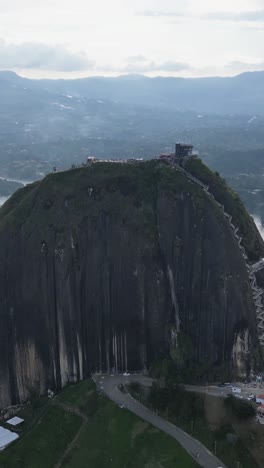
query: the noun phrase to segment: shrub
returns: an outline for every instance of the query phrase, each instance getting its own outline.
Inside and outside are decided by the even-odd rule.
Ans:
[[[225,399],[225,403],[226,407],[230,409],[238,418],[243,419],[254,417],[256,415],[256,411],[252,404],[250,402],[243,400],[238,399],[232,396],[230,396]]]
[[[140,386],[139,382],[133,381],[129,384],[129,387],[132,392],[132,393],[139,394],[141,393],[141,384]]]

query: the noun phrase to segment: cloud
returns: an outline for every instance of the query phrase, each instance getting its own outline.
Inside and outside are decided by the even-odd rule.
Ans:
[[[31,42],[19,44],[10,44],[0,39],[0,69],[21,70],[43,70],[61,72],[86,71],[97,71],[123,73],[171,72],[177,72],[190,69],[190,64],[179,61],[166,61],[160,62],[151,60],[140,54],[128,57],[123,65],[117,66],[110,64],[97,65],[94,61],[88,59],[86,55],[81,53],[74,53],[61,45],[55,46]]]
[[[141,62],[145,62],[149,60],[144,56],[139,54],[140,55],[131,56],[127,58],[128,63],[129,62],[133,62],[134,64],[134,62],[138,63]]]
[[[163,71],[176,72],[184,70],[190,69],[190,65],[186,63],[183,62],[169,61],[158,63],[151,61],[148,65],[148,71]]]
[[[140,11],[136,12],[136,16],[149,17],[153,18],[158,17],[156,18],[163,17],[181,17],[185,16],[183,13],[174,11],[164,11],[146,10],[142,10],[144,11]],[[186,14],[186,16],[190,16],[188,15]]]
[[[13,44],[7,43],[3,40],[0,40],[0,69],[33,69],[68,72],[94,69],[95,63],[87,58],[87,56],[81,52],[75,53],[60,45],[53,46],[40,43],[29,42],[20,44]]]
[[[264,9],[259,9],[261,10],[256,10],[240,12],[214,12],[202,14],[195,13],[193,14],[189,12],[164,11],[146,10],[137,12],[136,15],[145,17],[154,18],[168,18],[172,17],[181,19],[182,18],[188,18],[209,20],[218,21],[224,21],[247,22],[264,22]]]
[[[240,72],[253,71],[260,71],[264,70],[264,62],[257,62],[253,63],[240,61],[232,61],[227,64],[225,68],[228,70],[233,70],[231,71],[242,73]]]
[[[204,18],[211,20],[228,21],[232,21],[259,22],[263,22],[264,20],[264,9],[260,9],[262,10],[248,11],[235,13],[231,12],[221,12],[209,13],[205,15],[204,14]]]
[[[175,61],[171,61],[157,62],[146,59],[141,61],[129,62],[122,66],[116,67],[118,66],[107,65],[97,68],[97,70],[108,72],[131,73],[138,73],[159,72],[177,72],[185,70],[190,70],[191,68],[189,64],[187,63]]]
[[[30,10],[34,9],[38,9],[40,5],[39,4],[38,5],[36,0],[23,0],[23,2],[20,0],[8,0],[8,2],[5,0],[0,0],[0,12],[3,13],[10,11],[13,12],[20,10],[30,9]],[[52,6],[54,7],[54,3],[56,3],[56,0],[45,0],[45,7]]]

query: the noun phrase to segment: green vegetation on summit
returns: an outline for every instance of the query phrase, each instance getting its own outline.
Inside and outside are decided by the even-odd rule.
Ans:
[[[21,190],[17,191],[6,203],[0,212],[0,226],[7,224],[18,227],[22,223],[27,227],[27,218],[33,215],[38,225],[45,229],[49,226],[60,231],[70,221],[72,225],[81,221],[86,210],[93,219],[103,214],[122,217],[123,222],[128,224],[134,229],[153,231],[155,221],[154,214],[159,189],[166,194],[176,195],[185,190],[203,199],[205,194],[193,184],[181,173],[173,170],[155,160],[139,164],[105,163],[97,163],[90,167],[73,169],[68,171],[48,175],[42,180],[29,185]],[[68,215],[64,216],[67,210]]]
[[[234,225],[239,228],[239,232],[242,237],[242,242],[251,260],[258,260],[264,253],[262,240],[252,218],[248,213],[238,195],[228,186],[223,178],[217,173],[212,172],[208,167],[204,165],[200,159],[192,159],[187,162],[186,169],[193,175],[199,179],[205,184],[209,186],[209,190],[214,196],[219,203],[223,204],[227,213],[232,216]]]

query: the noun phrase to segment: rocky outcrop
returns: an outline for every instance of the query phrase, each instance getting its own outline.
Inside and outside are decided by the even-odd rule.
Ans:
[[[180,335],[189,336],[194,352],[193,360],[198,364],[206,361],[214,365],[229,364],[233,371],[244,375],[252,365],[252,350],[257,347],[256,317],[246,264],[228,223],[216,202],[188,180],[183,174],[154,162],[135,165],[101,164],[49,176],[42,181],[19,191],[0,210],[0,407],[26,400],[32,388],[42,392],[49,388],[58,388],[69,382],[84,378],[96,370],[115,371],[146,369],[157,357],[172,354],[177,349]]]

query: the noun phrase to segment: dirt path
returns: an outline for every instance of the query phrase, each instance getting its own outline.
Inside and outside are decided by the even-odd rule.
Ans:
[[[61,468],[62,464],[68,455],[72,450],[80,435],[86,424],[88,420],[87,416],[83,413],[79,411],[79,409],[71,405],[66,404],[56,401],[55,404],[63,408],[65,411],[73,413],[81,417],[83,421],[77,433],[73,439],[70,443],[58,462],[54,467],[55,468]]]

